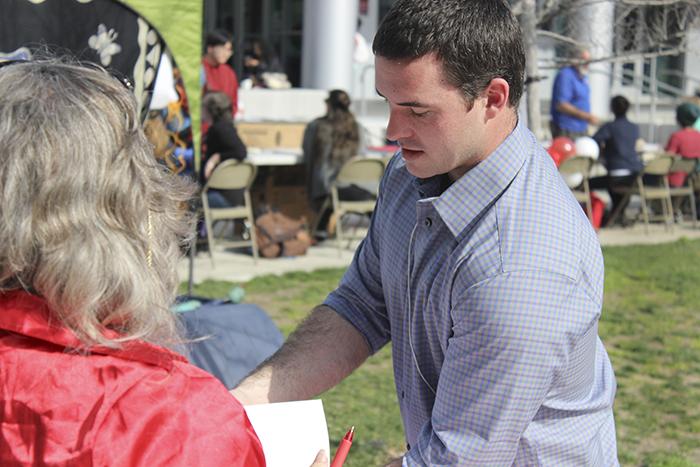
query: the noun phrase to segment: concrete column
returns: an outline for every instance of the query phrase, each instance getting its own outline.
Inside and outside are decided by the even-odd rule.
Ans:
[[[685,54],[685,74],[689,77],[686,81],[684,91],[686,95],[693,95],[700,87],[700,27],[693,27],[688,32],[687,40],[688,48]]]
[[[338,88],[348,90],[352,88],[353,70],[353,48],[358,10],[358,0],[304,0],[304,7],[302,61],[302,87],[308,88],[327,89]]]
[[[575,39],[588,45],[592,58],[595,59],[612,56],[613,52],[614,26],[614,17],[615,11],[614,2],[610,0],[599,0],[593,3],[588,0],[578,0],[578,5],[573,16],[573,34]],[[591,112],[598,117],[607,117],[610,113],[609,107],[612,67],[609,62],[596,62],[591,64],[589,74],[589,80],[591,91]]]

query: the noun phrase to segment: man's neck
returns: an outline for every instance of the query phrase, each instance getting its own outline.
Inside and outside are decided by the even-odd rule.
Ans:
[[[517,110],[513,108],[513,111],[503,113],[496,119],[492,123],[492,133],[488,140],[489,142],[485,149],[484,154],[481,160],[485,159],[493,153],[514,131],[518,124],[518,117]]]
[[[492,132],[488,138],[488,142],[480,155],[472,159],[473,163],[467,167],[456,169],[448,173],[449,178],[451,183],[462,177],[466,173],[481,162],[490,156],[512,133],[517,126],[518,122],[518,117],[517,112],[514,108],[513,111],[501,114],[498,118],[493,120],[490,124]]]

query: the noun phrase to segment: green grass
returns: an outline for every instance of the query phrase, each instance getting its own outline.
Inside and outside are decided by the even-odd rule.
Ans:
[[[600,331],[611,358],[619,383],[615,406],[620,460],[625,465],[686,466],[700,464],[700,311],[700,242],[683,240],[675,243],[656,246],[617,247],[604,249],[606,264],[605,304]]]
[[[618,382],[615,410],[620,462],[625,466],[686,467],[700,464],[700,310],[700,241],[684,241],[656,246],[612,247],[604,249],[606,265],[605,301],[600,333],[612,360]],[[390,349],[384,349],[338,386],[322,395],[328,421],[332,450],[337,444],[350,423],[356,425],[357,436],[346,466],[380,465],[390,457],[402,453],[405,445],[393,381]],[[261,277],[243,285],[246,291],[246,301],[258,304],[268,311],[285,335],[289,334],[310,309],[324,298],[342,276],[342,270],[325,270],[314,272]],[[225,297],[233,283],[208,281],[198,285],[194,292],[206,296]]]

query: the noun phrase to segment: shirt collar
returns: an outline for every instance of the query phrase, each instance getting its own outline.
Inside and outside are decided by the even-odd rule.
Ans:
[[[522,167],[529,152],[527,148],[533,144],[532,136],[520,121],[515,128],[507,138],[497,147],[495,151],[457,180],[433,202],[435,208],[453,235],[457,237],[475,221],[479,219],[482,212],[496,200],[509,185]]]
[[[44,341],[69,349],[84,350],[85,346],[71,330],[62,325],[50,310],[45,301],[39,297],[22,290],[0,292],[0,330],[5,330],[17,334]],[[171,370],[174,361],[188,361],[182,356],[169,350],[142,341],[132,340],[122,344],[121,348],[115,349],[99,346],[93,346],[89,348],[90,353],[109,355],[128,360],[136,361],[159,366]],[[107,329],[104,334],[107,338],[115,338],[119,337],[117,333]]]

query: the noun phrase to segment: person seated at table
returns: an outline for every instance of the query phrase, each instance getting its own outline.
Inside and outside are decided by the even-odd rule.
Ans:
[[[307,187],[310,206],[317,216],[321,216],[321,222],[317,222],[317,230],[325,228],[329,212],[321,212],[326,200],[330,195],[332,184],[335,180],[342,166],[350,159],[358,154],[360,146],[360,135],[359,126],[354,116],[350,110],[351,101],[349,95],[345,91],[337,89],[331,91],[326,101],[327,111],[325,115],[310,122],[305,129],[303,140],[303,147],[304,159],[307,165]],[[370,200],[374,195],[363,188],[352,185],[339,189],[339,196],[347,200]]]
[[[268,86],[265,80],[267,73],[284,73],[279,60],[270,47],[269,47],[260,39],[253,39],[245,49],[243,63],[243,76],[242,85],[245,80],[250,80],[250,86],[264,88]]]
[[[591,190],[600,189],[607,189],[611,199],[611,205],[607,215],[603,222],[603,226],[607,225],[611,214],[617,210],[621,213],[617,218],[619,223],[626,224],[623,214],[626,206],[629,202],[629,198],[620,193],[621,189],[628,187],[635,183],[637,175],[643,168],[643,164],[639,155],[636,150],[636,144],[640,133],[638,125],[629,121],[626,116],[630,103],[625,97],[617,95],[610,100],[610,108],[615,117],[613,121],[606,123],[594,134],[593,138],[601,148],[601,158],[607,170],[607,176],[591,178],[589,184]]]
[[[685,158],[691,158],[695,159],[700,158],[700,132],[694,128],[694,124],[700,117],[700,108],[694,104],[685,102],[676,108],[676,119],[681,129],[671,134],[665,149],[668,152],[679,155]],[[669,174],[669,184],[673,187],[681,187],[685,182],[686,174],[682,172],[673,172]]]
[[[241,161],[247,157],[247,150],[236,129],[231,114],[231,100],[226,94],[219,92],[213,92],[204,96],[202,103],[204,117],[211,125],[206,136],[206,153],[203,160],[202,179],[203,185],[207,181],[218,164],[226,160],[233,159]],[[212,189],[207,192],[209,205],[214,208],[240,205],[243,204],[243,190],[226,190],[222,191]]]
[[[178,284],[176,269],[182,241],[190,231],[190,220],[180,208],[193,194],[192,184],[158,164],[140,126],[134,95],[118,80],[96,65],[86,67],[53,58],[34,62],[14,62],[0,67],[0,244],[0,392],[3,408],[0,465],[152,465],[265,466],[263,449],[240,403],[213,376],[194,366],[171,349],[181,343],[175,316],[170,310]]]

